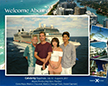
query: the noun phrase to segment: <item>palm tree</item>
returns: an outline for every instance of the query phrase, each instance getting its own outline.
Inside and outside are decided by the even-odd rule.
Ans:
[[[95,34],[96,33],[93,33],[91,34],[90,35],[91,40]]]

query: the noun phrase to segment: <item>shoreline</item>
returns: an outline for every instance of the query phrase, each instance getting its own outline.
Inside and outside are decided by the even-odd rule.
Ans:
[[[0,65],[0,69],[5,69],[5,63],[4,63]]]
[[[97,9],[96,9],[97,8],[87,4],[82,4],[82,2],[80,2],[80,4],[81,6],[86,6],[96,10],[96,12],[98,15],[101,15],[104,16],[108,18],[108,15],[104,14]],[[99,11],[99,12],[98,11]],[[100,12],[100,13],[99,12]]]
[[[86,6],[96,10],[96,12],[99,16],[100,15],[104,16],[108,18],[108,16],[104,14],[100,13],[97,12],[99,10],[95,8],[87,5],[82,5],[85,6]]]
[[[50,6],[47,13],[45,14],[42,15],[48,15],[49,12],[53,9],[54,5],[56,5],[59,1],[56,2],[56,3]]]

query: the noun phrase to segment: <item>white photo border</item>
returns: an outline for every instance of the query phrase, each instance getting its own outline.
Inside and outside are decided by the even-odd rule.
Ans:
[[[5,76],[90,76],[90,46],[89,48],[90,44],[90,39],[89,41],[90,37],[90,16],[86,15],[58,15],[54,16],[50,15],[5,15]],[[7,74],[7,64],[6,66],[7,62],[7,17],[88,17],[88,74],[69,74],[55,75],[46,75],[34,74],[30,75],[26,74]]]

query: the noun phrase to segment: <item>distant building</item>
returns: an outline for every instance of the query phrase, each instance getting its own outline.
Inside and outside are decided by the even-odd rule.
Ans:
[[[71,1],[75,1],[73,0],[59,0],[59,3],[63,2],[67,2],[66,1],[68,2]]]
[[[64,15],[64,8],[60,7],[58,7],[57,10],[56,14],[60,15]]]
[[[80,10],[78,6],[76,8],[75,6],[75,11],[74,15],[79,15],[80,14]]]
[[[65,15],[74,14],[74,8],[77,6],[76,3],[71,0],[67,0],[67,2],[63,2],[57,5],[57,9],[53,11],[53,14],[56,15]]]
[[[90,17],[90,24],[92,25],[96,25],[97,23],[98,18],[96,14],[95,16],[95,14],[90,12],[91,11],[86,11],[86,15],[89,15]]]
[[[88,1],[100,1],[98,0],[85,0]]]
[[[75,11],[74,15],[80,15],[85,14],[87,10],[86,6],[84,7],[77,7],[79,6],[75,7]]]
[[[103,21],[103,27],[107,27],[108,29],[108,18],[105,18]]]
[[[75,6],[76,8],[76,3],[72,1],[66,1],[68,2],[63,2],[59,4],[59,7],[68,8],[74,9]]]
[[[103,27],[103,25],[101,24],[96,24],[96,26]]]
[[[64,15],[74,14],[74,10],[72,9],[65,9],[64,11]]]
[[[84,7],[80,7],[80,15],[85,14],[87,10],[86,6]]]

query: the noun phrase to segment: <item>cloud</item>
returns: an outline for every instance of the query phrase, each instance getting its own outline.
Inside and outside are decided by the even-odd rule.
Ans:
[[[76,17],[74,18],[72,19],[74,20],[78,20],[78,18]]]
[[[8,17],[7,20],[7,29],[11,30],[15,29],[14,30],[16,29],[16,31],[19,29],[24,28],[26,32],[27,31],[28,31],[28,33],[31,28],[32,30],[37,28],[39,24],[39,21],[42,25],[45,24],[47,25],[45,26],[49,26],[52,25],[56,28],[60,30],[60,32],[67,31],[69,31],[72,36],[74,35],[75,36],[87,36],[88,32],[88,21],[87,17],[75,17],[77,16],[73,17],[74,16],[70,17],[59,17],[53,16],[55,17],[47,16],[37,16],[39,17],[35,16],[37,17]]]
[[[31,25],[36,23],[30,20],[26,20],[26,18],[24,17],[8,17],[7,20],[7,25],[12,26],[12,25],[21,26],[25,27]]]

